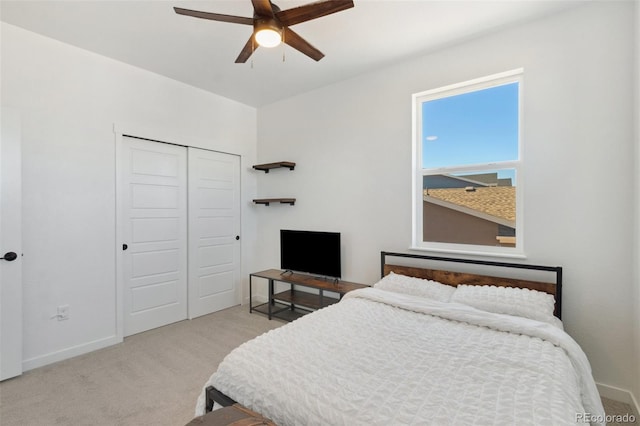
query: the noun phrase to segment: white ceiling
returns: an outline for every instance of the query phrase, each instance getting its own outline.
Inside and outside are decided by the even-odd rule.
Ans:
[[[0,20],[156,73],[252,106],[261,106],[418,55],[424,54],[466,39],[578,5],[580,1],[505,0],[499,1],[355,0],[354,8],[293,26],[294,30],[327,56],[316,62],[288,46],[257,50],[245,64],[233,63],[253,31],[250,26],[198,19],[174,14],[173,6],[203,11],[250,17],[254,14],[250,0],[143,0],[7,1],[0,2]],[[282,10],[308,3],[313,0],[275,0]]]

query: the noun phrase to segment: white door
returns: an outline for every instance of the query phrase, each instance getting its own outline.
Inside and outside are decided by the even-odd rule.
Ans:
[[[0,381],[15,376],[22,374],[22,258],[21,235],[21,128],[19,115],[16,111],[3,108],[1,116],[0,159],[0,257],[4,258],[0,262]]]
[[[127,137],[123,137],[122,162],[122,189],[123,239],[128,248],[123,252],[124,308],[124,335],[126,336],[182,320],[187,318],[187,151],[184,147]]]
[[[238,156],[192,148],[189,149],[189,317],[193,318],[233,306],[240,303],[240,234],[240,160]]]

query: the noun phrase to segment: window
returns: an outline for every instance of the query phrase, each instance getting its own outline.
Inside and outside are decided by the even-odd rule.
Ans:
[[[518,184],[522,182],[521,163],[521,108],[522,70],[517,70],[428,91],[413,95],[414,149],[413,248],[440,251],[519,256],[523,255],[522,228],[522,191]]]

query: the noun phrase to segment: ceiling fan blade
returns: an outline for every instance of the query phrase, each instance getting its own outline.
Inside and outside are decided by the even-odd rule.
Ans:
[[[310,44],[296,33],[285,26],[284,31],[284,42],[302,53],[308,56],[316,61],[318,61],[324,57],[324,54]]]
[[[256,15],[261,16],[265,16],[272,17],[274,12],[272,5],[270,0],[252,0],[252,2]]]
[[[325,0],[281,11],[275,13],[275,17],[285,26],[289,26],[331,14],[354,7],[354,4],[352,0]]]
[[[253,18],[250,18],[237,16],[205,12],[192,10],[174,7],[174,11],[178,14],[204,19],[218,21],[249,25],[253,25],[254,21]]]
[[[259,46],[254,42],[253,37],[254,39],[253,34],[252,35],[247,42],[243,48],[239,55],[235,61],[235,63],[245,63],[255,50]]]

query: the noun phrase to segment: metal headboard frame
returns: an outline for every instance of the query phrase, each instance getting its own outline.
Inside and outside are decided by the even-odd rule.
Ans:
[[[437,261],[488,266],[519,269],[545,271],[555,273],[556,278],[555,282],[556,288],[555,300],[558,317],[561,317],[562,299],[562,277],[563,271],[561,266],[550,266],[527,264],[523,264],[503,262],[480,260],[474,259],[456,258],[406,253],[391,252],[381,251],[381,277],[384,277],[384,266],[386,263],[386,257],[395,257]]]

